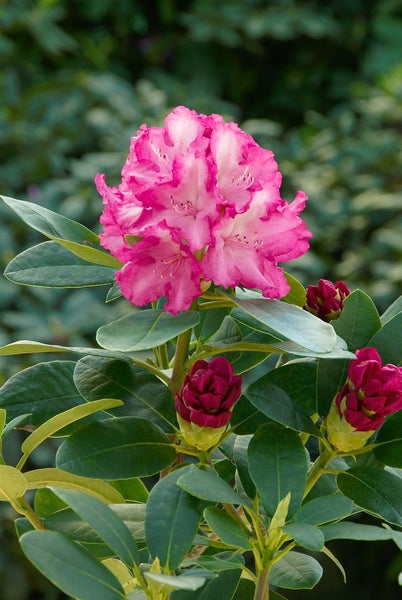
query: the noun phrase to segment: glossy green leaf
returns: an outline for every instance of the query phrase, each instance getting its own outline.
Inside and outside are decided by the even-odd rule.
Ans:
[[[383,363],[390,363],[398,366],[402,364],[402,312],[400,312],[387,321],[384,325],[369,341],[367,345],[371,347],[375,347],[378,351],[382,359]]]
[[[231,570],[241,568],[244,566],[244,558],[236,551],[225,551],[210,555],[205,554],[187,559],[187,561],[183,561],[183,566],[191,565],[195,565],[207,570],[217,572],[225,570]]]
[[[123,404],[120,400],[112,399],[108,398],[76,406],[53,417],[48,420],[40,426],[31,434],[25,439],[21,446],[23,456],[19,462],[19,467],[24,464],[26,459],[34,449],[38,447],[41,443],[68,425],[96,412],[106,410]]]
[[[325,540],[323,534],[319,528],[308,523],[291,523],[283,527],[283,530],[295,541],[297,545],[311,551],[321,551],[324,545]]]
[[[323,532],[326,542],[334,539],[344,539],[368,541],[380,541],[392,539],[393,534],[392,530],[388,530],[387,528],[345,521],[343,522],[327,524],[320,529]]]
[[[248,457],[247,453],[251,435],[235,435],[234,449],[234,458],[236,465],[239,478],[244,490],[250,499],[254,499],[256,495],[256,488],[249,474]]]
[[[316,399],[317,361],[305,360],[285,363],[281,368],[275,368],[268,372],[264,377],[267,383],[270,383],[284,390],[303,411],[308,416],[315,414],[317,412]]]
[[[19,470],[11,466],[0,464],[0,501],[6,501],[11,502],[23,496],[26,491],[28,486],[26,478]]]
[[[34,490],[43,488],[52,487],[82,491],[90,494],[107,503],[124,503],[124,498],[116,489],[109,484],[99,479],[84,477],[72,474],[57,468],[48,467],[25,472],[24,475],[27,481],[28,489]]]
[[[399,468],[402,468],[402,411],[399,411],[389,416],[381,427],[375,440],[376,445],[373,450],[374,456],[381,462],[387,465]]]
[[[162,564],[169,570],[173,570],[177,568],[192,546],[197,530],[201,515],[197,500],[177,485],[177,481],[182,476],[181,469],[174,471],[162,479],[152,488],[146,505],[145,528],[145,533],[147,545],[152,557],[159,557]]]
[[[261,426],[251,440],[248,449],[249,471],[265,509],[270,517],[274,514],[279,503],[290,491],[291,495],[288,517],[291,517],[300,506],[305,490],[307,471],[307,461],[304,447],[298,434],[294,431],[278,423],[272,422]]]
[[[72,508],[75,513],[92,527],[98,535],[116,554],[128,567],[132,567],[134,563],[138,563],[139,558],[136,544],[130,532],[122,520],[106,504],[91,496],[77,491],[54,489],[55,492],[59,498]]]
[[[270,573],[270,583],[281,588],[292,589],[312,589],[318,582],[321,578],[323,570],[317,560],[310,556],[297,552],[290,551],[282,558],[272,566]]]
[[[402,312],[402,295],[400,295],[385,311],[381,316],[381,320],[382,324],[384,324],[393,317]]]
[[[318,361],[317,380],[317,411],[319,415],[323,417],[327,415],[330,407],[335,396],[346,380],[350,360],[329,360],[321,359]]]
[[[183,489],[194,496],[201,499],[216,502],[239,504],[243,504],[244,502],[228,483],[221,478],[216,472],[209,469],[199,468],[193,465],[186,472],[186,473],[180,476],[177,483]]]
[[[73,381],[73,374],[76,362],[70,361],[48,361],[50,362],[39,363],[17,373],[6,382],[1,389],[0,400],[0,406],[6,409],[9,420],[24,414],[32,415],[24,423],[31,425],[38,426],[55,416],[75,406],[84,404],[83,399],[78,392]]]
[[[204,518],[211,529],[224,544],[246,550],[250,550],[252,546],[246,531],[227,513],[223,509],[216,507],[209,507],[204,510]]]
[[[80,545],[74,542],[59,532],[49,531],[31,531],[22,535],[20,543],[25,554],[39,571],[67,595],[80,599],[96,598],[96,600],[121,600],[125,598],[122,586],[113,574]]]
[[[353,352],[357,349],[367,346],[370,339],[381,327],[381,321],[375,305],[373,301],[367,294],[360,290],[354,290],[344,301],[343,309],[339,318],[332,323],[337,334],[346,341],[348,348]]]
[[[270,382],[269,374],[253,384],[249,386],[245,393],[246,398],[263,413],[267,417],[297,431],[308,433],[317,437],[321,437],[320,431],[311,420],[293,400],[289,396],[285,391]]]
[[[74,380],[78,390],[86,401],[92,401],[101,398],[118,398],[124,401],[124,407],[112,411],[116,416],[131,415],[151,420],[166,431],[172,432],[176,419],[176,413],[172,394],[163,383],[152,374],[137,366],[124,361],[98,357],[87,356],[78,361],[74,374]]]
[[[148,490],[146,486],[143,481],[139,478],[130,478],[132,479],[113,480],[109,482],[124,498],[128,502],[137,502],[139,503],[146,502],[149,494]]]
[[[176,591],[171,594],[171,600],[216,600],[221,598],[225,600],[233,600],[237,587],[238,587],[241,574],[241,570],[239,569],[220,571],[215,578],[207,580],[206,584],[201,589],[194,592],[186,592]],[[246,598],[242,600],[247,600]]]
[[[194,333],[197,339],[202,343],[206,342],[209,339],[218,331],[229,310],[228,308],[222,308],[218,309],[199,310],[199,322],[195,328]]]
[[[56,455],[56,464],[59,468],[78,475],[108,479],[120,479],[152,475],[171,465],[176,455],[175,450],[171,447],[167,438],[161,429],[147,420],[135,417],[119,417],[91,423],[81,428],[64,441],[59,448]]]
[[[121,268],[122,264],[109,253],[87,245],[88,244],[80,244],[74,241],[70,241],[55,237],[53,241],[64,247],[77,256],[88,262],[101,266],[113,268],[115,270]]]
[[[49,241],[35,246],[24,251],[11,260],[3,274],[12,282],[25,285],[56,288],[73,288],[111,284],[115,278],[115,267],[102,266],[87,262],[55,242]]]
[[[332,326],[315,317],[298,306],[277,300],[268,300],[261,297],[255,298],[247,298],[246,295],[239,292],[239,297],[230,297],[238,306],[270,328],[273,334],[277,333],[287,339],[296,343],[313,352],[322,353],[330,352],[336,344],[336,335]]]
[[[46,208],[41,205],[4,196],[0,197],[21,219],[31,227],[46,236],[52,239],[55,237],[80,243],[88,243],[94,245],[98,245],[99,240],[98,236],[83,225]]]
[[[153,309],[145,309],[125,316],[113,322],[99,328],[97,335],[97,341],[101,347],[109,349],[130,352],[140,351],[153,348],[166,342],[197,324],[199,319],[198,313],[194,311],[184,311],[175,316],[161,310]]]
[[[392,524],[402,526],[402,479],[398,477],[390,472],[380,469],[367,466],[368,467],[355,467],[338,475],[337,480],[339,489],[357,505],[365,510],[365,511],[385,520]]]
[[[285,276],[290,287],[290,290],[286,296],[282,300],[291,304],[301,307],[305,306],[306,300],[306,291],[303,285],[294,277],[288,273],[284,273]]]
[[[146,579],[162,585],[162,589],[166,591],[178,589],[183,590],[189,590],[191,591],[199,589],[205,582],[205,578],[194,575],[183,575],[179,576],[171,575],[166,575],[158,573],[153,573],[148,571],[144,573]]]
[[[260,426],[270,421],[267,417],[252,404],[247,399],[244,394],[243,394],[237,402],[234,407],[231,419],[231,428],[237,435],[245,435],[254,434]]]
[[[45,353],[71,352],[83,355],[88,355],[112,357],[129,361],[128,357],[122,353],[109,351],[103,349],[87,347],[72,347],[53,344],[47,344],[29,340],[20,340],[0,347],[0,355],[15,355],[22,354]]]
[[[299,523],[308,523],[312,525],[320,525],[343,518],[349,515],[353,512],[353,501],[338,493],[336,494],[319,496],[304,503],[294,515],[292,521]]]

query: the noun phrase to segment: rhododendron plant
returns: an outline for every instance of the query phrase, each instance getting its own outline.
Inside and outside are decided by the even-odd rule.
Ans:
[[[99,325],[93,345],[80,348],[21,339],[0,348],[0,355],[49,353],[69,359],[37,362],[11,376],[0,389],[0,502],[8,502],[17,514],[16,530],[22,550],[34,566],[69,597],[81,600],[269,600],[286,598],[286,590],[313,589],[323,574],[319,553],[333,560],[346,576],[330,544],[335,539],[392,540],[400,549],[402,536],[402,441],[401,366],[402,297],[380,315],[372,299],[359,288],[351,292],[345,283],[320,280],[318,286],[306,286],[279,265],[305,253],[310,235],[300,214],[305,207],[305,194],[299,191],[291,204],[280,198],[281,176],[271,151],[262,148],[235,124],[179,106],[168,115],[163,126],[142,126],[133,139],[118,187],[108,187],[102,174],[95,181],[104,202],[100,237],[79,223],[36,204],[4,197],[4,204],[50,240],[19,253],[6,267],[5,276],[14,283],[52,287],[107,286],[105,301],[116,303],[124,316]],[[59,437],[52,465],[34,469],[36,448],[51,437]],[[14,441],[9,465],[1,448],[6,435]],[[19,443],[21,455],[13,462]],[[371,515],[370,525],[360,516]]]
[[[101,243],[124,265],[116,278],[124,296],[138,306],[166,297],[165,309],[175,314],[188,308],[193,300],[201,295],[200,278],[228,288],[238,285],[260,289],[266,298],[281,298],[289,292],[289,286],[278,263],[299,257],[307,250],[310,233],[299,215],[305,206],[306,195],[299,191],[290,205],[280,197],[281,176],[271,151],[262,148],[234,123],[227,123],[218,115],[205,116],[180,105],[166,117],[164,127],[142,127],[132,140],[129,155],[122,171],[122,181],[118,187],[107,187],[104,175],[96,176],[97,188],[104,200],[104,211],[101,219],[104,229],[100,237]]]

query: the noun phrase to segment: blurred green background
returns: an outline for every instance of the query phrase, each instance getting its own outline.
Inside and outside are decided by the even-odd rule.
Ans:
[[[237,122],[263,146],[273,150],[284,177],[282,196],[291,200],[298,188],[310,196],[305,218],[314,235],[310,252],[287,268],[306,285],[322,278],[345,280],[352,290],[359,286],[372,296],[381,312],[402,292],[402,5],[400,0],[113,0],[0,0],[0,193],[38,203],[97,229],[102,204],[92,183],[96,172],[106,172],[109,184],[116,183],[132,137],[141,123],[160,124],[168,111],[180,103],[203,113],[217,112]],[[53,291],[19,287],[0,278],[0,345],[23,338],[68,345],[93,344],[95,328],[129,310],[123,300],[104,307],[105,289]],[[340,574],[324,559],[326,573],[316,591],[287,593],[288,599],[353,598],[393,600],[401,597],[396,578],[402,567],[401,556],[392,545],[351,543],[331,546],[346,567],[350,584],[345,587]],[[22,560],[14,536],[10,510],[0,506],[0,600],[55,600],[63,597]],[[41,240],[4,206],[0,204],[0,269],[19,251]],[[0,358],[0,385],[13,373],[30,364],[30,357]],[[44,466],[49,459],[45,449],[36,466]],[[16,449],[12,444],[6,450],[11,463]]]

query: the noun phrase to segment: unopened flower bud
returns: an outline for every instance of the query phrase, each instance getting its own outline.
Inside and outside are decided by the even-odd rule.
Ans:
[[[233,368],[230,362],[224,357],[216,357],[209,362],[202,360],[195,362],[185,379],[180,392],[176,394],[175,400],[178,422],[184,439],[189,446],[205,451],[218,444],[230,419],[234,405],[241,393],[241,377],[233,374]]]
[[[308,311],[314,314],[326,322],[337,319],[340,315],[343,308],[343,301],[351,292],[343,281],[338,281],[334,284],[328,280],[320,279],[317,286],[311,285],[307,286],[306,290],[307,294],[306,301],[304,308]]]
[[[347,379],[344,385],[335,397],[325,422],[328,438],[331,444],[341,452],[352,452],[363,447],[374,432],[381,427],[386,416],[402,409],[402,368],[391,364],[382,365],[381,358],[375,348],[365,348],[356,351],[356,358],[350,362]]]

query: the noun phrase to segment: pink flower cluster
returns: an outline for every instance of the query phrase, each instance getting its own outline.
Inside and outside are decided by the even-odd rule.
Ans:
[[[402,367],[398,367],[392,364],[386,364],[382,366],[381,358],[375,348],[368,347],[356,351],[356,358],[350,362],[347,379],[345,384],[338,393],[335,399],[335,403],[340,417],[345,419],[356,431],[374,431],[382,425],[385,417],[397,411],[402,410]]]
[[[320,279],[317,286],[312,285],[308,285],[306,289],[306,302],[305,309],[325,321],[329,322],[338,318],[342,312],[343,306],[343,302],[350,293],[349,287],[342,281],[336,281],[335,284],[330,281],[324,279]]]
[[[97,188],[104,201],[101,242],[123,265],[116,278],[123,295],[135,305],[145,305],[164,296],[167,300],[164,309],[174,314],[188,308],[209,282],[227,288],[238,285],[260,289],[265,297],[280,298],[288,293],[288,284],[278,263],[299,257],[307,250],[311,235],[299,214],[305,206],[306,196],[300,190],[291,204],[280,198],[281,175],[271,151],[262,148],[234,123],[226,123],[220,115],[203,115],[180,105],[165,118],[165,127],[148,127],[143,125],[131,141],[130,152],[122,171],[122,180],[118,187],[107,187],[104,175],[96,175]]]

